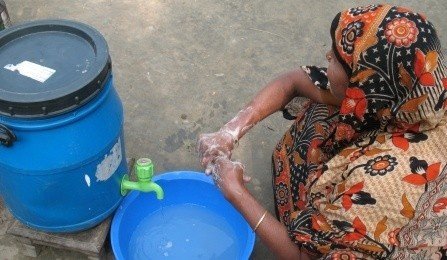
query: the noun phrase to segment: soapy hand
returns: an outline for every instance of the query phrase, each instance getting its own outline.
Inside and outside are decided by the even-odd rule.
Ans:
[[[242,110],[231,120],[221,128],[218,132],[200,135],[198,141],[198,150],[201,160],[201,165],[206,169],[205,173],[209,175],[211,172],[212,165],[217,157],[223,157],[229,159],[231,158],[232,151],[240,138],[260,120],[257,112],[250,105]]]
[[[232,134],[222,130],[214,133],[204,134],[200,135],[198,141],[198,149],[199,155],[201,159],[201,165],[205,168],[205,172],[207,175],[211,174],[213,166],[215,162],[216,158],[220,157],[230,159],[231,157],[232,151],[237,140]]]
[[[213,179],[216,184],[220,189],[225,197],[226,198],[231,201],[239,194],[240,195],[245,188],[245,182],[249,182],[251,178],[244,174],[244,166],[239,162],[235,162],[225,157],[217,157],[214,161],[214,163],[211,168],[212,172]]]

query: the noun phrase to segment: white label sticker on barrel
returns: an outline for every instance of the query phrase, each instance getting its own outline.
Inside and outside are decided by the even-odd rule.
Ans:
[[[15,65],[11,64],[7,64],[4,68],[11,71],[17,71],[22,75],[43,83],[51,77],[56,71],[56,70],[47,67],[28,61],[24,61]]]

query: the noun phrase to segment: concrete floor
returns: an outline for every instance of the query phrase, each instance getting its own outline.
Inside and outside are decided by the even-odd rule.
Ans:
[[[287,0],[283,1],[263,0],[241,1],[229,0],[54,0],[6,0],[13,24],[36,19],[55,18],[72,19],[90,24],[103,33],[108,42],[114,66],[115,83],[125,107],[125,126],[127,155],[133,157],[149,157],[154,160],[157,172],[185,169],[200,170],[195,149],[196,136],[200,133],[214,131],[230,119],[261,87],[278,74],[305,64],[325,65],[324,54],[330,45],[329,28],[332,19],[338,11],[356,5],[369,4],[369,1],[305,1]],[[241,142],[234,157],[243,162],[253,179],[249,187],[255,196],[273,213],[274,207],[272,199],[270,158],[272,149],[290,123],[278,113],[258,124]],[[442,42],[447,44],[445,17],[447,1],[393,1],[417,10],[423,11],[437,27]],[[0,232],[0,259],[21,259],[17,245]],[[82,259],[81,255],[63,251],[45,249],[38,259]],[[252,255],[252,259],[269,259],[274,258],[259,240]]]

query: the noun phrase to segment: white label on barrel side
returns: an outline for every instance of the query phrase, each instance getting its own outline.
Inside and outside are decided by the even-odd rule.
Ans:
[[[11,71],[17,71],[22,75],[43,83],[51,77],[56,71],[56,70],[47,67],[28,61],[23,61],[23,62],[16,64],[18,65],[9,64],[5,65],[4,68]]]
[[[115,172],[118,168],[121,163],[122,159],[122,152],[121,141],[119,137],[118,141],[113,147],[108,154],[105,155],[103,160],[102,161],[97,167],[96,173],[95,175],[97,179],[97,181],[105,181],[111,177]]]

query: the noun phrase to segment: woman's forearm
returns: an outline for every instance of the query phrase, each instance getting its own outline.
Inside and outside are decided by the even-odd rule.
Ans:
[[[260,121],[272,114],[284,108],[286,104],[290,102],[294,97],[299,96],[307,97],[317,102],[331,104],[336,104],[337,102],[329,91],[322,91],[317,89],[302,69],[299,69],[283,74],[265,86],[235,117],[221,128],[222,131],[232,135],[234,142],[238,140],[251,128]]]
[[[223,126],[221,130],[231,134],[234,140],[238,140],[250,129],[261,120],[284,107],[295,95],[294,87],[288,74],[284,74],[268,84],[260,91],[257,94],[233,119]]]
[[[301,252],[298,247],[290,239],[286,227],[281,223],[271,214],[267,213],[265,217],[257,228],[256,233],[270,250],[280,259],[309,259],[307,254]],[[239,191],[234,193],[230,200],[232,203],[239,211],[253,228],[257,225],[265,210],[262,206],[245,188],[241,188]]]

